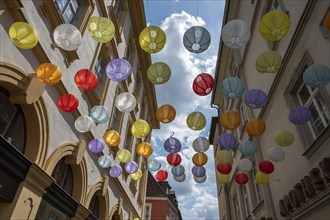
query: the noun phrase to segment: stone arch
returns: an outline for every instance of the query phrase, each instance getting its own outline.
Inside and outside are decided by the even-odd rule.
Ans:
[[[122,203],[122,199],[119,199],[116,205],[113,206],[110,212],[110,220],[122,220],[123,218]]]

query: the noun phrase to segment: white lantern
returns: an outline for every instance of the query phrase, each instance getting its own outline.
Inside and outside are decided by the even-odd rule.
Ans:
[[[203,137],[200,137],[196,138],[193,142],[193,147],[196,152],[204,152],[208,150],[210,146],[209,140],[207,138]]]
[[[245,172],[249,172],[251,171],[253,167],[253,162],[252,164],[251,160],[244,158],[240,160],[237,165],[239,169],[240,170]]]
[[[230,48],[237,49],[235,48],[240,48],[246,45],[250,38],[251,34],[251,32],[247,25],[243,20],[239,19],[234,19],[236,20],[229,21],[222,29],[222,39],[225,44]]]
[[[270,160],[274,162],[280,162],[284,160],[285,158],[285,153],[281,147],[271,147],[271,148],[267,150],[267,154]]]
[[[67,51],[73,51],[78,49],[82,42],[82,39],[80,31],[73,25],[71,24],[62,24],[58,26],[54,29],[53,36],[56,45],[61,48]]]
[[[80,116],[76,119],[75,124],[75,126],[76,130],[82,133],[84,133],[90,131],[92,128],[94,123],[92,118],[86,115],[82,115],[84,116]]]
[[[186,174],[183,174],[183,175],[176,177],[178,176],[173,176],[174,180],[178,182],[183,182],[186,178]]]
[[[206,181],[207,177],[205,174],[203,177],[198,177],[194,176],[194,179],[196,183],[202,183]]]
[[[135,109],[136,105],[136,101],[135,97],[131,94],[127,92],[124,92],[117,95],[116,99],[115,104],[118,110],[122,112],[130,112]]]

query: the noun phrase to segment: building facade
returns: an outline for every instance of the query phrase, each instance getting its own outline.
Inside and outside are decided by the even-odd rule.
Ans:
[[[226,132],[232,132],[240,142],[251,139],[257,146],[257,151],[255,155],[249,158],[253,163],[253,169],[248,174],[249,180],[247,184],[241,186],[235,183],[234,177],[238,172],[237,162],[243,157],[239,150],[239,143],[232,152],[233,160],[229,183],[225,184],[217,183],[220,219],[327,219],[329,215],[330,187],[329,180],[330,162],[329,157],[330,135],[330,84],[324,87],[313,89],[304,84],[302,77],[304,70],[313,63],[323,64],[330,68],[330,45],[329,32],[324,26],[326,16],[329,12],[329,2],[325,1],[304,0],[298,1],[266,0],[247,1],[233,0],[226,2],[223,24],[235,19],[241,19],[246,22],[251,32],[251,37],[249,41],[244,47],[237,49],[231,49],[221,42],[219,48],[216,70],[216,83],[211,102],[212,106],[217,108],[219,117],[213,118],[210,133],[210,142],[214,144],[215,156],[221,148],[218,143],[218,136]],[[254,110],[246,106],[241,98],[229,101],[222,93],[220,89],[220,84],[226,77],[237,76],[242,80],[245,86],[245,91],[249,89],[261,89],[267,94],[268,102],[263,108]],[[255,176],[259,170],[258,166],[259,162],[270,159],[267,153],[268,149],[277,146],[273,136],[280,130],[289,130],[294,136],[294,142],[291,146],[282,148],[286,155],[284,160],[274,164],[275,168],[274,172],[270,174],[269,184],[263,185],[256,183]],[[290,16],[291,26],[288,33],[281,40],[274,42],[269,42],[262,38],[257,29],[262,16],[272,10],[280,10],[285,12]],[[269,50],[275,50],[282,56],[282,64],[276,74],[267,73],[263,74],[258,73],[255,66],[257,57],[263,52]],[[288,116],[293,107],[299,105],[307,106],[312,114],[311,120],[305,125],[295,125],[288,120]],[[225,130],[219,123],[220,116],[227,110],[234,110],[240,114],[241,125],[233,131]],[[247,121],[256,118],[264,120],[266,127],[265,133],[257,137],[249,137],[245,128]]]
[[[159,128],[159,124],[153,114],[157,106],[154,86],[148,80],[146,76],[147,69],[151,63],[150,55],[141,50],[138,42],[139,34],[146,26],[143,1],[113,0],[5,0],[0,2],[0,125],[0,219],[124,219],[143,218],[148,174],[145,167],[146,160],[138,155],[135,150],[137,144],[143,140],[132,137],[130,130],[132,123],[137,119],[145,119],[152,128]],[[125,148],[131,152],[132,158],[143,172],[143,177],[137,181],[133,181],[125,171],[117,178],[109,177],[109,169],[103,169],[98,166],[98,157],[109,154],[114,164],[120,164],[115,158],[116,150]],[[38,44],[32,49],[23,50],[17,47],[9,40],[8,31],[11,24],[20,21],[27,22],[35,28],[39,38]],[[71,23],[78,28],[82,36],[82,44],[76,51],[65,51],[55,46],[53,39],[53,30],[62,23]],[[109,17],[115,25],[115,38],[108,43],[98,43],[90,37],[86,26],[91,16]],[[89,132],[80,133],[74,128],[75,120],[82,115],[88,115],[94,105],[103,105],[108,108],[111,116],[108,123],[95,125]],[[117,58],[124,58],[130,62],[133,70],[127,79],[119,83],[109,80],[105,75],[105,67],[109,61]],[[111,151],[109,147],[96,155],[89,151],[86,146],[94,138],[103,139],[103,134],[110,129],[118,131],[121,137],[121,143]],[[44,63],[52,63],[58,66],[62,72],[61,81],[53,86],[45,85],[38,80],[35,73],[38,66]],[[98,88],[88,92],[80,90],[75,84],[74,76],[77,71],[83,68],[93,70],[99,80]],[[115,98],[120,92],[131,92],[136,97],[137,103],[135,110],[129,113],[121,113],[114,105]],[[67,114],[57,108],[57,101],[60,95],[69,93],[75,95],[80,103],[77,110]],[[151,133],[142,141],[150,141]]]

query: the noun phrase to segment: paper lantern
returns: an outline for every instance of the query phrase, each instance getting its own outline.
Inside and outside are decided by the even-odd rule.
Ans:
[[[176,138],[171,136],[170,138],[166,139],[166,141],[164,143],[164,148],[167,152],[172,153],[176,153],[180,151],[181,149],[181,142]]]
[[[252,164],[251,160],[244,158],[239,160],[237,165],[239,169],[240,170],[245,172],[249,172],[251,171],[253,167],[253,162]]]
[[[122,163],[127,163],[131,158],[131,154],[128,150],[124,149],[120,149],[120,151],[119,149],[116,155],[116,158]]]
[[[189,114],[186,120],[186,122],[189,128],[191,128],[193,130],[201,130],[205,127],[206,123],[206,119],[202,112],[193,112]]]
[[[139,144],[138,145],[136,148],[137,153],[143,157],[147,158],[153,153],[153,149],[151,145],[150,144],[146,142],[143,142]]]
[[[142,138],[146,136],[149,132],[150,131],[150,127],[148,123],[144,120],[140,119],[137,119],[133,124],[131,128],[131,132],[134,137],[138,138]]]
[[[209,46],[211,41],[211,37],[209,32],[204,27],[200,26],[194,26],[190,28],[184,33],[183,40],[183,44],[188,51],[196,54],[201,53],[208,49]]]
[[[169,66],[166,63],[162,62],[157,62],[151,65],[150,65],[147,71],[147,75],[150,82],[156,85],[163,84],[167,82],[170,79],[171,75],[171,70]]]
[[[209,149],[210,145],[210,143],[208,139],[204,137],[200,137],[196,138],[193,142],[193,149],[197,152],[205,152]]]
[[[92,118],[87,115],[82,115],[77,118],[75,122],[75,126],[76,130],[82,133],[89,132],[92,128],[94,123]]]
[[[277,147],[271,147],[271,148],[267,150],[267,155],[271,161],[276,162],[280,162],[284,160],[285,158],[285,152],[281,149],[283,148]]]
[[[167,155],[167,161],[169,165],[174,166],[178,166],[181,162],[181,156],[179,154],[175,153],[171,153]]]
[[[90,112],[90,116],[95,122],[99,124],[103,124],[109,121],[110,117],[110,114],[107,107],[103,106],[101,106],[97,105],[93,107]]]
[[[70,94],[63,94],[65,95],[61,95],[57,101],[58,108],[63,111],[66,112],[71,112],[77,109],[78,105],[79,105],[79,101],[78,100],[74,95]]]
[[[294,136],[290,131],[282,130],[284,131],[280,131],[275,134],[275,140],[278,145],[284,147],[292,145],[294,142]]]
[[[261,135],[265,132],[266,128],[266,126],[263,120],[259,119],[253,119],[249,121],[248,121],[246,125],[246,130],[248,134],[252,137]]]
[[[149,26],[145,28],[144,28],[140,34],[139,37],[139,43],[141,47],[145,52],[150,53],[156,53],[163,49],[164,45],[165,47],[166,40],[166,36],[164,32],[161,28],[154,26]]]
[[[9,31],[9,36],[14,45],[22,49],[30,49],[36,46],[38,42],[38,36],[34,28],[29,24],[25,22],[15,22],[10,26]]]
[[[181,165],[177,165],[179,166],[173,166],[171,169],[171,171],[173,175],[174,176],[178,177],[183,175],[185,171],[185,168]]]
[[[231,151],[225,150],[221,150],[217,152],[216,157],[218,162],[222,164],[231,164],[233,160],[232,153]]]
[[[98,160],[98,165],[103,168],[108,168],[110,167],[112,163],[111,162],[111,157],[107,155],[103,155],[99,157]]]
[[[174,107],[168,104],[166,104],[159,107],[156,112],[156,117],[158,121],[164,123],[168,123],[174,120],[176,116],[176,111]]]
[[[98,78],[91,70],[87,69],[80,69],[75,75],[74,79],[77,86],[82,90],[90,91],[95,89],[98,85]]]
[[[165,170],[159,170],[156,175],[156,180],[159,182],[163,182],[167,179],[168,175],[167,171]]]
[[[96,138],[89,142],[88,147],[90,151],[94,153],[98,153],[102,152],[106,145],[103,140],[99,139]]]
[[[39,65],[36,71],[36,73],[37,77],[40,81],[49,85],[53,85],[59,82],[61,79],[62,74],[59,68],[55,65],[51,63],[46,63]]]
[[[120,82],[124,80],[130,75],[131,71],[131,66],[129,62],[127,60],[119,58],[120,59],[114,59],[109,62],[106,67],[106,74],[109,79],[116,82]]]
[[[178,182],[182,182],[185,181],[186,177],[186,174],[184,174],[180,176],[173,176],[173,179]]]
[[[56,46],[61,48],[64,50],[68,51],[72,51],[77,50],[82,43],[82,39],[80,31],[73,25],[71,24],[59,24],[55,29],[53,33],[54,43],[55,41]]]
[[[260,171],[266,174],[269,174],[273,172],[274,171],[274,167],[273,163],[267,160],[263,160],[265,161],[261,161],[259,164],[259,167]]]
[[[138,165],[137,163],[133,161],[130,161],[126,163],[125,166],[125,171],[130,174],[132,174],[138,171]]]
[[[226,97],[230,99],[236,99],[241,97],[244,92],[244,88],[245,88],[243,83],[239,78],[235,77],[228,77],[221,82],[221,93]]]
[[[122,169],[121,166],[117,165],[113,165],[115,166],[112,166],[109,173],[111,177],[115,178],[119,177],[122,173]]]
[[[284,12],[282,11],[276,10],[272,10],[263,16],[259,24],[259,32],[264,39],[270,41],[277,41],[284,37],[287,33],[289,30],[291,24],[289,16]]]
[[[324,86],[326,86],[330,81],[330,69],[328,66],[321,64],[313,64],[307,68],[304,72],[303,75],[303,79],[304,83],[310,87],[314,88],[318,88]]]
[[[240,185],[243,185],[247,183],[249,179],[247,175],[244,173],[240,173],[236,174],[235,178],[235,182]]]
[[[128,92],[123,92],[116,96],[115,105],[118,110],[125,113],[130,112],[134,110],[136,106],[136,100],[134,96]]]
[[[223,42],[230,48],[234,49],[244,47],[248,42],[250,40],[251,32],[247,25],[243,20],[239,19],[229,21],[226,25],[223,26],[221,33]]]
[[[103,136],[105,143],[109,145],[111,147],[117,147],[119,144],[121,140],[120,134],[117,131],[113,130],[108,130],[108,132],[107,130]]]
[[[218,181],[223,184],[225,184],[229,183],[230,179],[230,176],[229,175],[225,175],[218,172],[216,172],[216,176]]]
[[[157,171],[161,168],[161,164],[158,160],[154,159],[150,159],[152,160],[148,160],[147,165],[148,170],[153,172],[155,171]]]
[[[192,168],[192,172],[194,176],[198,177],[202,177],[206,175],[206,169],[202,166],[195,166]]]
[[[297,106],[293,108],[293,109],[290,113],[288,119],[293,123],[298,125],[302,125],[308,122],[311,118],[311,114],[310,109],[304,106]]]
[[[206,154],[204,153],[197,153],[192,157],[192,161],[194,165],[198,166],[202,166],[206,164],[208,160],[208,158]]]
[[[233,130],[239,127],[241,121],[240,118],[239,114],[235,111],[227,111],[223,113],[222,113],[220,117],[220,124],[226,129]]]
[[[222,164],[218,163],[217,165],[217,169],[219,173],[224,174],[229,174],[231,172],[232,168],[231,164]]]
[[[251,141],[247,141],[249,140],[245,141],[242,141],[239,146],[241,154],[245,156],[253,156],[256,152],[257,148],[255,144]]]
[[[192,87],[194,92],[198,95],[202,96],[206,96],[207,95],[211,92],[214,86],[214,81],[213,77],[209,74],[205,73],[200,73],[202,74],[196,75],[198,76],[194,79]]]
[[[141,170],[139,168],[138,171],[132,174],[130,174],[130,178],[136,181],[142,178],[143,174]]]
[[[105,17],[98,17],[94,16],[89,19],[88,26],[88,30],[91,37],[96,41],[101,43],[105,43],[111,41],[113,38],[115,34],[115,27],[112,21],[109,19]]]
[[[237,142],[236,138],[234,137],[236,136],[230,133],[223,133],[225,134],[221,134],[218,139],[218,142],[221,147],[225,149],[229,149],[228,150],[232,149],[236,146]]]
[[[270,50],[262,53],[257,57],[256,64],[256,70],[260,73],[276,73],[279,69],[282,63],[282,58],[280,54],[276,51],[272,51]]]
[[[258,89],[251,89],[247,91],[246,91],[244,95],[244,101],[247,106],[253,109],[258,109],[263,107],[266,105],[268,98],[267,100],[267,96],[262,90]]]
[[[258,172],[255,177],[256,182],[259,184],[268,184],[269,182],[269,176],[267,174],[260,172]]]
[[[193,177],[195,182],[198,183],[202,183],[206,181],[207,177],[205,174],[203,177],[197,177],[195,176]]]

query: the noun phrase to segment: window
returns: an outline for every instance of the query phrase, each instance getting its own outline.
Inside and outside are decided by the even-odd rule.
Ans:
[[[55,0],[56,6],[58,11],[62,18],[65,24],[66,23],[72,23],[75,18],[77,18],[77,12],[79,5],[77,1],[78,0]]]
[[[122,13],[120,12],[122,12],[121,5],[121,0],[116,0],[115,2],[114,9],[117,20],[121,20],[120,19]]]
[[[146,203],[145,208],[145,214],[144,219],[147,220],[151,220],[151,210],[152,204],[148,203]]]
[[[133,93],[136,99],[137,103],[136,107],[137,106],[136,110],[137,108],[138,110],[139,96],[140,98],[141,88],[141,72],[140,70],[136,72],[134,86]]]
[[[261,203],[263,201],[263,197],[260,184],[257,183],[255,179],[255,177],[257,173],[255,166],[254,166],[251,172],[252,178],[253,178],[254,186],[255,193],[257,202],[257,204]]]
[[[236,218],[234,218],[238,220],[241,219],[240,210],[238,202],[237,195],[235,195],[233,199],[234,207],[235,214]]]
[[[51,176],[55,179],[56,183],[62,188],[70,195],[72,196],[73,186],[73,175],[72,171],[71,166],[65,163],[65,159],[63,157],[57,164]]]
[[[103,85],[104,80],[105,82],[106,76],[105,69],[106,65],[105,61],[101,53],[96,61],[96,63],[94,69],[94,73],[97,75],[98,79],[98,84],[95,90],[94,90],[98,98],[100,99]]]
[[[57,220],[69,220],[70,218],[69,216],[65,214],[60,210],[44,199],[42,199],[36,215],[35,219],[40,220],[46,219]]]
[[[250,214],[250,208],[248,199],[248,195],[246,189],[246,187],[244,186],[242,186],[242,190],[244,202],[246,216],[249,216]]]
[[[132,125],[132,120],[129,118],[127,122],[126,135],[124,146],[124,148],[130,151],[132,150],[133,137],[130,130]]]
[[[241,123],[239,129],[239,133],[241,137],[242,137],[242,136],[244,132],[245,126],[247,121],[247,117],[243,101],[240,106],[240,111]]]
[[[89,208],[88,208],[92,213],[95,217],[99,218],[99,197],[94,194],[94,196],[93,196],[89,205]]]

